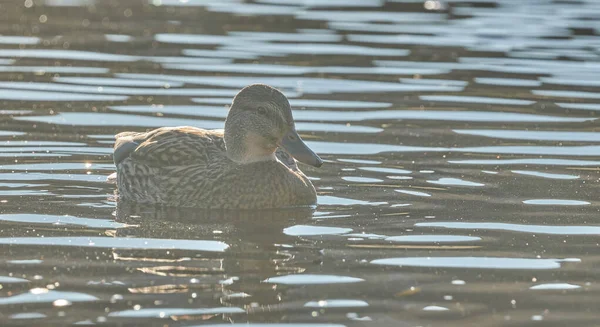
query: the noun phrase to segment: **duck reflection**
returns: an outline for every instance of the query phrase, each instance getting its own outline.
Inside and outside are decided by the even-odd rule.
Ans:
[[[150,251],[146,250],[140,251],[117,249],[113,250],[114,260],[125,262],[133,270],[146,274],[149,282],[127,288],[129,292],[143,298],[161,295],[162,305],[180,308],[198,306],[224,309],[211,314],[177,316],[172,319],[217,319],[219,315],[235,322],[235,312],[230,309],[241,308],[240,312],[265,311],[271,306],[280,302],[280,296],[273,284],[263,283],[265,279],[283,273],[301,273],[307,268],[299,266],[297,260],[293,260],[295,251],[301,248],[303,255],[301,262],[314,262],[319,258],[318,248],[312,242],[284,234],[283,230],[287,227],[308,222],[312,219],[314,208],[299,208],[255,211],[205,211],[186,208],[170,208],[149,206],[119,201],[116,212],[116,221],[133,227],[112,230],[113,236],[158,239],[169,239],[195,241],[215,241],[225,243],[228,247],[223,251],[205,251],[201,248],[197,251],[182,250],[177,248]],[[307,252],[314,254],[315,258],[306,258]],[[314,252],[305,250],[313,248]]]

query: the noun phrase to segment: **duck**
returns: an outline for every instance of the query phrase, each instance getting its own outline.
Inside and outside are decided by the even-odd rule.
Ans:
[[[280,90],[265,84],[252,84],[241,89],[234,97],[227,116],[223,130],[208,130],[190,126],[164,127],[145,132],[123,132],[116,135],[112,158],[116,166],[117,200],[175,207],[192,207],[210,209],[265,209],[308,206],[315,206],[317,199],[315,188],[308,177],[299,168],[297,162],[321,168],[323,161],[302,139],[296,130],[291,107],[287,98]]]

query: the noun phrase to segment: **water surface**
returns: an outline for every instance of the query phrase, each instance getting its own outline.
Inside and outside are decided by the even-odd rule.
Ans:
[[[591,0],[573,1],[255,0],[165,0],[129,1],[46,0],[2,2],[0,9],[0,101],[0,325],[101,325],[196,326],[205,325],[338,327],[343,326],[596,326],[600,320],[599,236],[600,96],[600,3]],[[320,201],[316,210],[288,210],[257,212],[219,212],[134,206],[115,202],[114,185],[105,180],[115,169],[111,159],[112,136],[118,132],[181,125],[222,129],[230,101],[239,88],[258,81],[278,87],[289,97],[300,134],[327,161],[321,169],[301,166],[316,186]]]

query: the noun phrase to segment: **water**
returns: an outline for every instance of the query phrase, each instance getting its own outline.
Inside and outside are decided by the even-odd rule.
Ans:
[[[152,1],[30,0],[0,3],[0,285],[0,326],[49,324],[186,326],[234,324],[261,326],[596,326],[600,320],[599,236],[600,96],[600,3],[593,1],[519,1],[481,0],[465,1],[363,0]],[[222,129],[228,103],[240,87],[260,81],[282,89],[290,99],[301,135],[327,161],[321,169],[302,166],[319,191],[318,209],[228,213],[118,205],[106,177],[115,171],[110,155],[114,133],[180,124]]]

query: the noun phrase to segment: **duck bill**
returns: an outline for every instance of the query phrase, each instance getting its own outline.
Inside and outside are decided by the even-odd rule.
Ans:
[[[296,131],[297,130],[291,130],[283,139],[280,145],[297,160],[301,162],[315,167],[319,167],[323,165],[323,160],[305,144]]]

